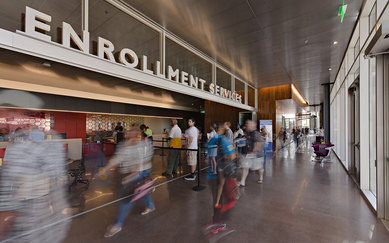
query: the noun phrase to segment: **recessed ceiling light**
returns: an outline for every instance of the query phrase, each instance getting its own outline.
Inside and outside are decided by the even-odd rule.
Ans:
[[[331,68],[327,69],[330,71],[333,69]]]
[[[304,42],[305,44],[309,44],[307,43],[310,41],[306,40]]]
[[[336,45],[338,44],[338,41],[334,41],[333,44]]]
[[[51,67],[51,63],[47,62],[43,62],[42,65],[46,67]]]

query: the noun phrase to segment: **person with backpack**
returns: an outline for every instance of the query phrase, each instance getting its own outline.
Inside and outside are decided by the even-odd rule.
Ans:
[[[216,162],[217,172],[217,177],[210,171],[208,178],[213,197],[213,201],[214,213],[212,221],[204,227],[204,233],[208,236],[213,238],[215,237],[220,238],[234,231],[233,230],[229,230],[225,222],[227,219],[229,213],[234,206],[237,200],[235,193],[237,186],[235,178],[237,174],[237,166],[236,162],[237,154],[232,143],[224,136],[225,131],[225,127],[223,123],[215,123],[215,129],[218,133],[209,141],[208,145],[209,149],[217,148]]]

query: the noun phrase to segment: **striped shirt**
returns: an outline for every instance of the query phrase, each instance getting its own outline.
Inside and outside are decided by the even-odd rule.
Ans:
[[[109,161],[114,165],[119,165],[119,170],[121,174],[126,174],[135,171],[141,171],[151,169],[152,166],[151,163],[153,155],[153,148],[150,140],[143,141],[139,141],[137,144],[133,145],[124,144],[119,147],[117,152],[113,158]]]
[[[15,211],[15,216],[11,230],[5,239],[22,235],[29,231],[42,227],[51,223],[56,222],[68,216],[63,213],[65,208],[69,208],[66,192],[67,175],[66,174],[64,149],[62,143],[48,140],[40,142],[24,142],[12,144],[8,146],[4,164],[0,174],[0,211]],[[12,240],[12,242],[60,242],[66,237],[69,221],[52,226],[49,228],[30,233]]]

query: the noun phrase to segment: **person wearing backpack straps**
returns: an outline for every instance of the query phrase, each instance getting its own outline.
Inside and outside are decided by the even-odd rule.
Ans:
[[[217,183],[213,183],[211,190],[213,194],[213,199],[214,215],[211,223],[207,224],[204,229],[205,234],[209,234],[214,235],[219,233],[222,234],[233,232],[228,229],[225,222],[227,219],[228,214],[234,206],[237,199],[234,192],[237,186],[235,178],[237,169],[235,161],[237,157],[233,144],[224,136],[225,130],[223,123],[216,123],[215,130],[217,130],[217,134],[209,141],[208,145],[210,148],[217,147],[217,152],[216,159],[218,175],[217,178]]]

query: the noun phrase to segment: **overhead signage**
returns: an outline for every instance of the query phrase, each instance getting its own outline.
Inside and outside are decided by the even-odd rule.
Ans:
[[[97,57],[115,63],[119,63],[129,68],[135,68],[140,66],[140,70],[146,73],[158,76],[158,77],[172,81],[182,85],[192,87],[210,93],[214,95],[232,100],[239,103],[242,103],[242,97],[240,94],[231,91],[213,83],[209,85],[208,90],[205,89],[206,80],[188,73],[182,70],[175,69],[171,66],[167,66],[166,73],[161,70],[161,65],[160,61],[156,61],[155,66],[155,70],[148,69],[148,58],[144,54],[140,60],[138,56],[134,51],[128,48],[124,48],[120,51],[118,60],[115,59],[114,55],[115,45],[110,41],[101,37],[98,37],[97,42]],[[51,29],[50,25],[52,17],[49,15],[26,6],[25,21],[25,34],[51,43],[51,36],[47,34]],[[84,30],[82,33],[82,38],[76,33],[71,25],[65,22],[62,22],[62,45],[68,48],[71,48],[71,42],[76,46],[78,50],[87,54],[92,54],[90,51],[90,33]]]

